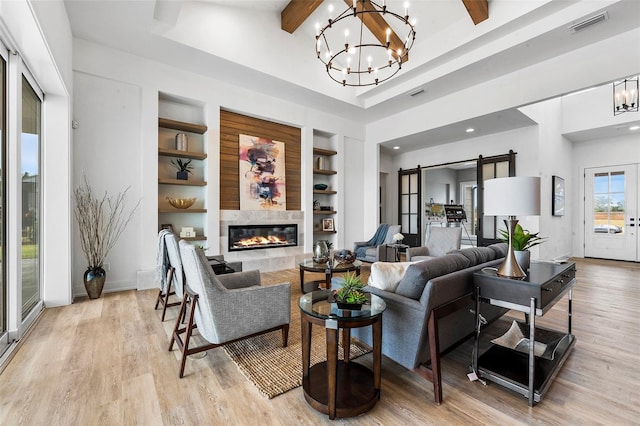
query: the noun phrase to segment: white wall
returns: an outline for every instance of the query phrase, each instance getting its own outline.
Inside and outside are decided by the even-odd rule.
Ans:
[[[74,119],[78,124],[78,128],[74,130],[74,181],[78,186],[82,181],[84,173],[95,197],[101,198],[106,192],[111,198],[130,186],[127,196],[127,213],[135,205],[142,195],[141,181],[143,177],[141,171],[142,146],[139,142],[142,136],[141,119],[141,87],[80,72],[75,72],[74,76]],[[142,215],[139,210],[105,260],[105,269],[107,273],[107,284],[104,291],[113,291],[136,288],[137,284],[136,272],[142,260]],[[83,294],[84,290],[82,276],[88,265],[79,248],[79,239],[76,233],[74,240],[76,255],[73,262],[74,280],[73,294]],[[96,121],[95,117],[103,118]]]
[[[563,134],[567,133],[578,132],[587,129],[599,128],[609,126],[623,125],[640,119],[637,114],[631,113],[625,113],[617,115],[613,114],[613,84],[606,84],[601,86],[571,95],[561,97],[562,111],[561,131]],[[637,72],[640,72],[640,64],[638,64]]]
[[[362,241],[365,230],[362,218],[363,205],[366,205],[362,188],[362,178],[364,162],[363,153],[364,145],[362,141],[351,138],[346,138],[344,148],[344,188],[342,196],[338,198],[345,201],[340,207],[339,211],[343,212],[344,224],[339,231],[344,238],[343,242],[343,248],[352,249],[355,241]]]
[[[570,165],[572,161],[572,144],[560,134],[563,121],[562,98],[558,98],[519,109],[538,123],[538,140],[539,169],[536,175],[541,177],[541,196],[540,235],[547,238],[544,244],[539,246],[539,257],[545,259],[553,259],[561,257],[568,257],[573,255],[572,242],[573,228],[574,204],[569,202],[575,187]],[[553,175],[565,178],[565,216],[552,216],[552,179]]]
[[[157,127],[159,92],[183,97],[204,104],[208,130],[206,138],[208,156],[207,178],[209,247],[218,241],[219,205],[218,181],[219,165],[219,109],[223,108],[256,117],[300,127],[302,131],[302,171],[304,188],[311,188],[313,129],[336,135],[348,142],[364,140],[364,127],[346,118],[329,114],[271,97],[256,93],[209,78],[81,40],[74,39],[74,75],[80,80],[75,99],[84,98],[83,104],[95,104],[94,108],[84,111],[76,108],[75,113],[84,115],[82,126],[88,129],[97,128],[103,133],[99,138],[88,137],[78,143],[87,144],[74,158],[74,174],[91,164],[92,156],[88,155],[94,146],[100,153],[99,141],[109,141],[109,149],[129,157],[122,160],[127,164],[136,164],[137,168],[124,167],[118,170],[118,179],[112,182],[126,182],[132,186],[132,194],[141,194],[143,200],[140,214],[142,219],[138,230],[141,239],[133,244],[124,244],[112,256],[127,260],[118,264],[119,286],[124,285],[133,274],[137,274],[137,289],[155,286],[154,279],[157,226]],[[364,186],[365,173],[350,175],[350,184]],[[111,179],[109,167],[98,167],[96,174],[107,180]],[[103,93],[116,109],[97,107]],[[305,235],[311,235],[313,218],[309,213],[305,218]],[[303,195],[302,204],[307,212],[311,212],[312,198]],[[353,215],[362,216],[365,207],[364,203],[354,207]],[[74,282],[80,281],[83,270],[75,268]],[[104,291],[115,290],[115,285],[108,279]],[[122,124],[118,121],[124,112],[123,107],[130,115]],[[82,256],[79,247],[74,246],[75,256]],[[116,273],[115,259],[109,277]],[[371,167],[377,170],[377,155]],[[80,88],[87,80],[91,82],[90,86]],[[305,240],[305,247],[310,247],[310,242]],[[366,153],[362,161],[367,164]],[[139,102],[134,95],[137,90]],[[114,90],[122,93],[108,93]]]

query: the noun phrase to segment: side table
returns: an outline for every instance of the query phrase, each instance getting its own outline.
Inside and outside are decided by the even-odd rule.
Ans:
[[[381,368],[382,313],[387,308],[384,299],[370,293],[370,303],[362,306],[361,310],[339,309],[336,303],[327,302],[331,290],[322,290],[305,294],[300,299],[299,305],[301,314],[302,342],[303,387],[305,399],[313,408],[325,414],[331,419],[357,416],[371,409],[380,398]],[[350,361],[350,329],[372,325],[373,341],[373,371],[361,364]],[[312,324],[323,326],[326,332],[326,346],[327,360],[310,367]],[[338,329],[342,329],[343,349],[344,360],[338,360]]]
[[[474,273],[474,282],[476,289],[476,328],[472,368],[478,375],[519,393],[528,398],[529,407],[535,402],[539,402],[564,363],[575,344],[576,338],[571,334],[572,288],[575,283],[575,263],[557,264],[546,262],[532,262],[527,277],[523,280],[515,280],[495,275],[495,271],[487,272],[483,271]],[[537,344],[527,344],[521,349],[519,344],[515,349],[497,345],[493,345],[479,357],[480,321],[478,314],[480,310],[480,302],[524,312],[528,323],[519,328],[524,329],[523,336],[531,341],[545,345],[546,350],[537,357],[535,351]],[[555,303],[568,293],[567,333],[535,326],[535,316],[542,316],[556,304]]]
[[[331,279],[334,273],[342,273],[355,271],[356,275],[360,276],[362,261],[356,260],[351,263],[339,263],[333,259],[330,260],[326,263],[316,263],[311,259],[306,259],[299,264],[301,293],[306,293],[305,286],[317,290],[319,286],[327,289],[331,289]],[[310,272],[325,273],[325,281],[315,281],[311,283],[305,283],[304,278],[305,271]]]
[[[387,261],[392,261],[399,262],[400,260],[400,252],[410,247],[409,245],[396,243],[397,244],[391,244],[387,245],[387,249],[391,249],[393,253],[391,257],[387,255]],[[391,259],[396,259],[394,260],[389,260]]]

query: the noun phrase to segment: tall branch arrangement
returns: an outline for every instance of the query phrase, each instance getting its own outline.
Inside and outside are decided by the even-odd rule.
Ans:
[[[126,214],[126,195],[130,187],[112,197],[108,196],[106,190],[102,197],[98,198],[94,195],[85,175],[83,175],[83,183],[74,190],[75,200],[75,216],[79,226],[81,246],[88,264],[89,268],[102,267],[106,256],[113,247],[131,220],[141,201],[141,198],[130,211]]]

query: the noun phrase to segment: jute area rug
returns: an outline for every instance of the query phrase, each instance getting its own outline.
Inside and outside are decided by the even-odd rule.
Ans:
[[[269,399],[300,386],[302,382],[302,355],[300,310],[298,304],[301,294],[299,283],[294,281],[291,285],[291,320],[287,347],[282,347],[282,335],[281,331],[272,332],[227,345],[223,347],[245,377],[256,386],[259,391]],[[326,360],[326,344],[324,328],[315,325],[313,329],[311,348],[311,365],[321,362]],[[352,360],[371,351],[370,347],[352,338],[350,352]],[[340,340],[338,353],[339,359],[343,359],[342,343]]]

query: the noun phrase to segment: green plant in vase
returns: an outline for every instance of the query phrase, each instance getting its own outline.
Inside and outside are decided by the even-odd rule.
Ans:
[[[515,253],[516,259],[523,270],[525,271],[529,268],[530,262],[530,253],[529,249],[545,242],[545,237],[540,237],[539,233],[531,233],[527,230],[524,230],[520,224],[517,224],[514,229],[512,239],[512,246]],[[509,238],[508,230],[499,229],[500,236],[500,240],[508,244]]]
[[[512,246],[515,251],[525,251],[544,242],[545,237],[540,237],[539,233],[531,233],[527,230],[524,230],[520,224],[517,224],[514,229],[512,240]],[[509,238],[508,231],[501,229],[499,231],[501,235],[500,240],[508,244]]]
[[[178,170],[177,173],[176,178],[180,180],[188,180],[188,174],[193,172],[190,170],[194,168],[191,164],[192,160],[191,159],[183,161],[183,160],[179,158],[175,160],[171,160],[171,164]]]
[[[348,272],[343,277],[342,287],[334,291],[334,297],[339,307],[346,305],[359,305],[358,308],[368,300],[366,294],[363,290],[365,285],[361,280],[360,276],[356,275],[355,272]]]

